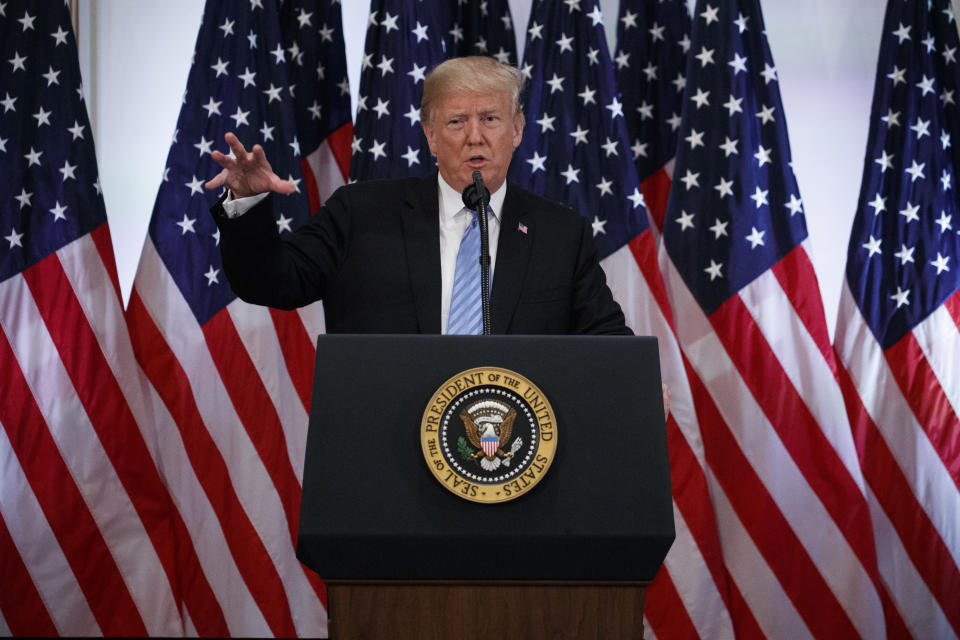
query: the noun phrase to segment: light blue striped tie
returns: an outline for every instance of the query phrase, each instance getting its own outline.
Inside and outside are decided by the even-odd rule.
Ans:
[[[471,220],[463,235],[457,255],[447,329],[447,334],[478,335],[482,333],[481,273],[480,262],[480,233],[477,215],[473,210],[466,210],[471,216]]]

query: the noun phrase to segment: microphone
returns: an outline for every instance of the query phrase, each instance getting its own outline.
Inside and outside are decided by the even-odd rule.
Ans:
[[[489,205],[490,194],[483,182],[482,174],[478,171],[474,171],[472,175],[474,182],[466,187],[462,193],[462,198],[464,205],[471,210],[478,211],[479,204],[481,200]]]
[[[478,220],[481,237],[481,254],[480,258],[481,272],[481,294],[483,335],[491,335],[490,318],[489,282],[490,274],[489,234],[487,216],[487,208],[491,194],[484,184],[481,172],[475,170],[472,174],[473,183],[467,186],[462,193],[462,199],[465,205],[478,213]]]

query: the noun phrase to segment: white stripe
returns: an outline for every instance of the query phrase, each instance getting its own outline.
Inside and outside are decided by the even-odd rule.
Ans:
[[[658,338],[662,379],[671,389],[671,413],[702,470],[705,465],[704,451],[691,392],[677,341],[629,247],[623,247],[600,262],[607,274],[610,288],[625,314],[629,326],[639,335],[654,335]],[[700,636],[704,638],[733,637],[733,629],[729,614],[700,551],[686,526],[685,522],[674,501],[674,515],[677,537],[664,562],[668,569],[683,603]],[[704,506],[709,508],[709,495],[703,495]]]
[[[200,563],[222,611],[231,635],[263,637],[273,634],[246,584],[226,543],[221,525],[206,495],[186,452],[179,430],[160,398],[151,388],[151,397],[158,433],[164,434],[161,444],[164,473],[171,490],[171,495],[184,521]],[[134,287],[148,313],[161,333],[163,329],[152,307],[170,315],[168,322],[175,322],[179,313],[184,325],[193,316],[169,275],[148,236],[144,245]]]
[[[643,624],[643,635],[642,637],[646,640],[656,640],[657,637],[649,623],[649,622],[645,614],[642,622]]]
[[[184,608],[181,613],[184,625],[184,637],[198,638],[199,634],[192,620],[189,615],[189,612]]]
[[[270,477],[237,414],[210,354],[201,328],[164,267],[151,242],[146,242],[135,286],[164,338],[183,368],[190,383],[199,412],[229,470],[230,480],[247,515],[269,552],[284,585],[299,635],[316,635],[326,632],[326,615],[321,603],[308,584],[296,557],[282,503]],[[245,631],[241,635],[256,635]]]
[[[326,332],[325,327],[325,319],[322,302],[318,301],[305,307],[301,307],[296,310],[300,318],[303,323],[312,345],[316,346],[317,336]]]
[[[306,157],[307,162],[311,169],[317,182],[317,188],[322,205],[339,186],[345,185],[345,179],[337,163],[329,144],[329,139],[324,139],[320,146]]]
[[[859,489],[863,493],[864,483],[839,383],[831,383],[835,378],[834,373],[771,270],[767,270],[753,282],[740,291],[740,297],[766,339],[792,384]],[[825,318],[819,318],[823,323],[824,335],[827,335]],[[801,247],[795,251],[805,250]]]
[[[54,533],[49,526],[41,507],[37,501],[10,442],[5,425],[0,424],[0,512],[21,557],[59,634],[63,635],[96,636],[102,633]]]
[[[706,386],[737,443],[834,594],[864,639],[884,636],[881,602],[873,584],[840,530],[807,482],[745,383],[664,250],[661,255],[666,257],[661,263],[673,308],[685,310],[676,317],[677,334],[688,358]],[[837,384],[832,377],[823,383]]]
[[[960,343],[960,331],[945,307],[942,305],[914,329],[913,333],[929,365],[939,381],[940,385],[956,416],[960,416]]]
[[[0,324],[10,340],[10,345],[52,436],[111,554],[150,635],[169,635],[181,633],[179,617],[163,567],[136,511],[109,459],[62,362],[31,294],[20,276],[0,284]]]
[[[287,369],[270,311],[265,307],[251,305],[237,299],[228,305],[227,309],[247,352],[251,359],[279,417],[284,434],[289,459],[298,480],[302,484],[308,417]]]
[[[96,337],[98,345],[120,389],[155,464],[160,467],[159,443],[153,415],[146,405],[151,389],[135,358],[120,300],[95,244],[90,236],[86,235],[62,248],[57,253],[66,276],[71,285]],[[175,621],[178,617],[176,605],[171,594],[170,599],[151,597],[145,602],[138,600],[138,606],[145,616],[151,610],[150,617],[159,620]],[[150,593],[158,579],[162,578],[165,586],[169,588],[164,575],[143,576],[148,582],[145,593]]]
[[[700,638],[718,639],[735,637],[730,615],[701,553],[674,501],[673,507],[676,536],[674,543],[664,561],[685,608],[697,631]]]
[[[280,420],[286,442],[288,456],[298,482],[302,486],[303,469],[308,421],[308,416],[289,376],[270,312],[266,307],[253,306],[238,299],[228,305],[227,310],[268,394]],[[275,546],[285,553],[272,555],[286,588],[292,611],[296,614],[324,608],[305,575],[303,568],[295,556],[295,549],[286,528],[274,527],[268,533],[276,535]],[[316,635],[326,630],[326,625],[317,625],[314,616],[306,615],[303,620],[293,619],[301,635]],[[260,533],[266,543],[267,537]]]
[[[607,274],[610,288],[625,314],[628,326],[638,335],[655,335],[658,339],[662,381],[669,386],[671,397],[671,413],[692,450],[701,468],[706,466],[704,451],[691,391],[676,336],[656,302],[649,286],[638,266],[629,247],[624,247],[609,256],[601,263]]]
[[[793,640],[812,638],[812,634],[753,542],[750,535],[745,529],[722,491],[714,491],[714,504],[721,530],[721,544],[725,563],[764,634],[770,638],[789,638]],[[721,486],[708,470],[708,480],[711,486]]]
[[[159,461],[158,452],[157,433],[153,423],[153,417],[146,405],[146,390],[150,386],[135,358],[120,300],[92,239],[87,235],[61,249],[57,252],[67,278],[70,282],[94,333],[102,353],[112,372],[134,417],[146,444],[155,462]]]
[[[878,552],[878,560],[880,573],[901,616],[913,636],[918,639],[931,638],[947,639],[957,637],[936,600],[921,577],[917,572],[892,524],[888,519],[877,498],[868,487],[868,499]]]
[[[11,637],[12,633],[8,626],[4,617],[1,610],[0,612],[0,636],[5,637]]]
[[[960,512],[960,493],[938,454],[921,428],[895,380],[880,346],[862,317],[845,282],[842,290],[835,341],[835,346],[857,389],[864,406],[893,455],[896,459],[919,503],[944,541],[956,565],[960,567],[960,529],[957,525],[957,516]]]
[[[172,499],[183,520],[202,570],[221,609],[231,635],[265,637],[272,633],[241,575],[224,537],[223,530],[189,459],[179,430],[157,393],[150,387],[149,395],[159,433],[164,434],[159,446],[163,472]],[[186,609],[183,610],[185,634],[187,628]]]

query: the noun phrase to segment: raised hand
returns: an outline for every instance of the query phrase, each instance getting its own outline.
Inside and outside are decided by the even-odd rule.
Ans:
[[[256,144],[249,153],[233,132],[227,132],[224,137],[234,156],[232,157],[215,150],[211,154],[214,161],[222,167],[222,171],[204,185],[206,189],[214,189],[225,185],[237,199],[270,191],[288,195],[296,190],[292,182],[279,178],[272,169],[261,146]]]

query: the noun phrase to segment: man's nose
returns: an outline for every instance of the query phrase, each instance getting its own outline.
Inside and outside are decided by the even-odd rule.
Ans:
[[[481,124],[478,119],[469,119],[467,122],[467,138],[469,143],[474,144],[478,144],[482,143],[483,139],[482,140]]]

